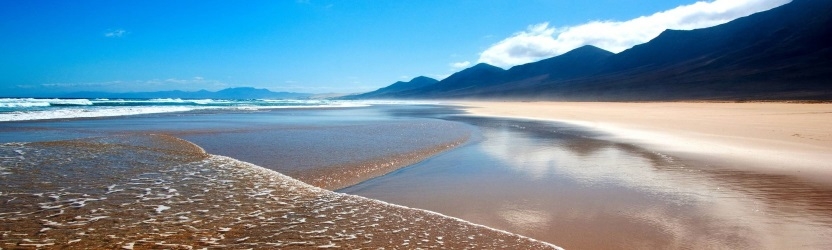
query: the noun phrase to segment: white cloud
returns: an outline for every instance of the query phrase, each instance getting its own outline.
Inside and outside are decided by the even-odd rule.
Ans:
[[[450,66],[456,69],[460,69],[468,67],[470,64],[471,66],[471,62],[467,61],[463,61],[461,62],[455,62],[450,64]]]
[[[639,44],[644,43],[654,38],[667,29],[688,30],[709,27],[725,23],[735,19],[782,5],[792,0],[716,0],[711,2],[702,1],[649,15],[625,21],[593,21],[575,26],[557,27],[549,27],[549,22],[531,25],[524,31],[519,32],[491,46],[480,54],[479,62],[483,62],[502,67],[507,67],[530,62],[559,55],[584,45],[593,45],[617,53]]]
[[[128,33],[126,30],[122,29],[117,29],[113,30],[109,30],[103,34],[105,35],[103,36],[110,38],[119,38],[124,36],[128,34]]]

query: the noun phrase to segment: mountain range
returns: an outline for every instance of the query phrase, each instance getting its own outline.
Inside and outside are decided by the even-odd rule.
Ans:
[[[236,88],[229,88],[214,92],[205,90],[195,91],[190,92],[177,90],[171,91],[143,92],[114,93],[106,92],[77,92],[63,95],[62,97],[69,98],[174,98],[197,99],[306,99],[314,97],[314,94],[287,92],[273,92],[267,89],[260,89],[249,87],[238,87]]]
[[[693,30],[667,30],[648,42],[615,54],[593,46],[584,46],[558,56],[527,64],[515,66],[507,70],[482,63],[458,72],[440,81],[424,77],[418,77],[409,82],[400,82],[372,92],[344,97],[348,99],[395,98],[428,99],[489,98],[534,100],[625,101],[682,100],[832,100],[832,0],[795,0],[788,4],[713,27]]]
[[[411,90],[432,85],[438,82],[438,80],[431,78],[423,76],[419,76],[407,82],[399,81],[393,84],[375,91],[357,95],[352,96],[352,98],[361,99],[368,99],[378,97],[383,97],[390,94],[394,94],[399,92]]]

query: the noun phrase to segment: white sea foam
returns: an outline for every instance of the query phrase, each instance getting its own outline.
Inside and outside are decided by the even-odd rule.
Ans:
[[[93,105],[93,104],[90,100],[86,99],[43,99],[52,105],[75,105],[82,106]]]
[[[163,205],[158,205],[155,209],[156,213],[160,213],[171,208],[171,207]]]
[[[0,101],[0,107],[5,108],[11,108],[30,107],[44,107],[49,106],[51,105],[47,102],[40,102],[28,101],[14,102],[3,100],[5,101]]]
[[[95,99],[91,100],[85,99],[46,99],[24,98],[0,98],[0,108],[4,108],[0,114],[0,121],[16,121],[100,117],[124,116],[146,114],[177,112],[211,109],[238,110],[257,110],[295,108],[343,108],[364,107],[373,105],[428,104],[438,104],[435,102],[365,100],[357,101],[335,100],[280,100],[270,99],[248,100],[231,100],[201,99],[193,100],[174,98],[140,100],[136,99]]]
[[[151,102],[168,103],[181,103],[186,102],[185,100],[178,98],[158,98],[156,99],[151,99],[147,101]]]
[[[270,175],[275,177],[284,181],[284,183],[295,187],[299,187],[315,193],[326,193],[330,195],[337,196],[346,197],[354,199],[359,199],[365,202],[377,203],[386,206],[424,212],[424,213],[431,214],[441,217],[447,218],[458,222],[488,229],[500,233],[508,235],[513,235],[530,241],[540,243],[556,249],[564,249],[553,244],[503,230],[475,223],[469,221],[432,211],[390,203],[384,201],[372,199],[354,195],[334,192],[315,187],[275,171],[247,162],[225,156],[213,155],[211,161],[219,162],[226,161],[232,161],[256,171],[258,171],[264,176]],[[301,222],[301,223],[305,222],[305,217]],[[347,214],[351,214],[353,212],[347,212]],[[473,235],[468,238],[473,239]]]
[[[0,98],[0,107],[5,108],[15,108],[38,107],[46,107],[56,105],[67,105],[82,106],[93,105],[92,101],[85,99],[48,99],[26,98]]]
[[[55,119],[78,118],[100,117],[119,116],[157,113],[178,112],[188,111],[198,109],[194,107],[185,107],[173,106],[163,107],[145,106],[143,107],[119,107],[79,109],[80,108],[66,109],[60,109],[33,111],[21,111],[9,113],[0,113],[0,121],[12,121],[35,120]]]
[[[192,103],[203,105],[214,103],[230,103],[229,101],[225,101],[208,99],[203,99],[201,100],[191,100]]]

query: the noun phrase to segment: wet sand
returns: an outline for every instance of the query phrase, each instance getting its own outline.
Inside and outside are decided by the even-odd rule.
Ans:
[[[690,153],[692,160],[703,160],[719,165],[727,165],[744,170],[764,171],[768,173],[792,175],[814,180],[822,184],[832,184],[832,138],[832,104],[778,103],[761,102],[757,103],[688,103],[682,102],[660,103],[604,103],[582,102],[462,102],[466,110],[475,115],[537,119],[563,122],[591,128],[610,133],[610,140],[630,142],[649,148],[674,153],[678,156]]]
[[[778,249],[789,248],[812,249],[830,249],[832,242],[832,187],[818,180],[797,175],[775,173],[764,166],[734,165],[727,161],[713,161],[706,156],[647,146],[644,142],[627,139],[594,127],[582,127],[575,124],[534,119],[513,119],[498,117],[469,116],[444,117],[449,120],[471,124],[481,131],[470,143],[417,164],[339,191],[408,206],[422,208],[554,243],[568,249]]]
[[[280,249],[389,247],[398,248],[466,248],[551,249],[555,246],[514,234],[488,228],[428,211],[407,208],[361,197],[336,193],[315,187],[270,170],[226,157],[207,154],[195,145],[173,137],[161,135],[128,136],[27,143],[7,143],[0,145],[0,242],[0,248],[24,249],[45,248],[169,249],[214,248],[235,248]]]

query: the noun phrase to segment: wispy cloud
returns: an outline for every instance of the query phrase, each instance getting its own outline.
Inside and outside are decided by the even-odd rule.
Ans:
[[[104,33],[104,37],[113,38],[118,38],[126,36],[128,34],[129,34],[126,30],[122,29],[115,29],[111,30],[108,30],[108,31]]]
[[[465,68],[471,65],[471,62],[469,61],[464,61],[460,62],[455,62],[450,64],[451,67],[455,69],[460,69]]]
[[[617,53],[653,39],[666,29],[688,30],[709,27],[725,23],[735,19],[782,5],[792,0],[717,0],[709,2],[702,1],[649,15],[625,21],[593,21],[575,26],[557,27],[552,27],[546,22],[529,26],[526,30],[516,33],[484,50],[480,55],[479,61],[502,67],[507,67],[530,62],[562,54],[583,45],[593,45]]]

